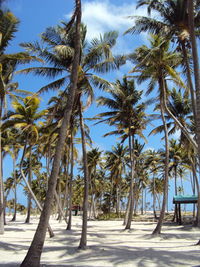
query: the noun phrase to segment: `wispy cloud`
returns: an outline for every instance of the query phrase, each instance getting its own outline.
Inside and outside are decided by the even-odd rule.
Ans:
[[[123,2],[119,4],[113,3],[109,0],[87,0],[83,2],[82,15],[82,19],[83,23],[87,25],[87,34],[86,38],[90,41],[95,37],[99,38],[100,34],[110,31],[119,31],[119,36],[117,42],[113,50],[113,55],[122,54],[126,54],[131,53],[134,49],[142,44],[147,42],[147,33],[142,33],[139,35],[129,35],[131,34],[124,35],[125,31],[134,25],[134,19],[129,16],[147,16],[146,7],[142,7],[136,10],[136,3],[131,3],[131,5],[129,0],[120,1]],[[126,74],[132,67],[129,61],[125,66],[115,73],[118,78],[122,77],[126,72]],[[70,18],[70,13],[65,16]]]
[[[120,5],[114,4],[109,0],[105,1],[97,0],[91,1],[84,1],[83,6],[82,16],[82,20],[87,26],[87,39],[90,40],[95,37],[99,37],[99,35],[104,33],[108,31],[112,31],[114,30],[119,32],[119,36],[117,44],[113,52],[122,53],[128,53],[132,50],[132,46],[130,40],[127,36],[123,36],[124,32],[131,27],[134,23],[134,19],[129,18],[129,16],[138,15],[146,15],[146,8],[140,8],[136,10],[136,3],[130,4],[125,1]],[[141,40],[146,38],[146,34],[145,37],[141,34]],[[67,17],[71,16],[68,13]]]
[[[105,1],[95,0],[93,1],[86,1],[83,5],[83,21],[88,27],[88,39],[90,39],[97,36],[101,33],[112,30],[116,30],[121,33],[125,32],[128,28],[132,26],[134,21],[127,17],[134,15],[145,15],[146,13],[145,9],[141,8],[141,9],[136,10],[136,6],[135,3],[131,4],[124,3],[120,5],[116,5],[111,3],[110,1]]]

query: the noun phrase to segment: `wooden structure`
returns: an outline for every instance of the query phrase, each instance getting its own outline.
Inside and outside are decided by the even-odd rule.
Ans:
[[[197,203],[198,197],[197,195],[186,195],[188,196],[181,195],[177,195],[175,196],[174,196],[173,200],[173,204],[175,204],[175,211],[177,211],[177,221],[180,225],[182,224],[181,213],[181,204],[186,204]]]

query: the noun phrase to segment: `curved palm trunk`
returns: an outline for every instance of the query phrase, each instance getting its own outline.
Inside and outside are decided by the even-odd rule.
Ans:
[[[164,108],[166,105],[166,93],[163,79],[162,78],[159,84],[161,91],[161,92],[163,96],[160,97],[160,101],[161,115],[164,127],[165,139],[165,162],[164,187],[163,198],[162,207],[157,225],[152,234],[154,235],[162,233],[161,232],[161,230],[165,213],[166,207],[167,198],[168,186],[168,181],[169,163],[169,150],[168,131],[165,118],[165,114]]]
[[[191,76],[190,65],[189,67],[188,57],[185,45],[185,44],[184,40],[181,44],[182,48],[184,63],[185,61],[186,67],[187,79],[190,91],[191,98],[192,104],[192,108],[195,121],[196,121],[196,99],[195,92],[194,90],[192,81]]]
[[[73,137],[71,132],[72,139],[71,144],[71,170],[70,177],[69,192],[69,214],[67,215],[69,215],[67,227],[66,231],[67,230],[71,230],[72,220],[72,190],[73,176],[74,160],[74,152]]]
[[[83,214],[82,229],[81,238],[79,246],[79,249],[86,249],[87,245],[87,222],[88,206],[88,202],[89,184],[89,176],[87,163],[87,159],[86,144],[85,137],[84,124],[82,116],[81,103],[80,105],[80,111],[79,109],[80,115],[80,123],[81,131],[82,145],[83,159],[84,177],[84,191],[83,210]]]
[[[63,218],[66,223],[67,223],[66,216],[65,218],[65,213],[64,213],[62,208],[61,203],[59,196],[59,195],[56,191],[55,189],[54,195],[58,208],[59,215],[58,218],[59,222],[60,222],[62,218]]]
[[[187,139],[193,146],[196,151],[198,147],[196,142],[195,141],[190,135],[187,130],[181,123],[173,114],[169,109],[166,103],[167,102],[164,102],[164,106],[165,110],[168,114],[174,121],[175,123],[180,129],[183,133]]]
[[[20,171],[22,178],[24,181],[27,187],[29,192],[34,200],[39,210],[42,211],[42,207],[36,197],[29,183],[26,179],[25,175],[23,171],[22,164],[25,156],[27,144],[27,139],[24,146],[24,147],[22,156],[20,164]],[[54,234],[50,226],[48,224],[48,229],[50,237],[53,237],[54,235]]]
[[[131,165],[131,174],[130,189],[130,193],[129,195],[130,199],[130,203],[129,212],[127,223],[125,229],[129,229],[131,228],[131,224],[133,213],[134,204],[133,197],[133,193],[134,177],[134,168],[135,162],[133,154],[134,148],[133,149],[134,141],[134,135],[132,138],[132,143],[131,140],[130,130],[129,132],[129,150]]]
[[[195,123],[196,129],[196,135],[198,147],[198,167],[200,167],[200,79],[199,68],[198,53],[197,49],[195,33],[194,18],[194,5],[193,1],[187,1],[188,9],[189,20],[190,32],[190,38],[192,47],[192,51],[194,70],[194,75],[196,94],[196,100],[197,114]],[[200,192],[198,187],[198,194],[197,213],[197,226],[200,227]]]
[[[46,234],[46,231],[48,224],[51,212],[51,206],[56,186],[57,178],[59,171],[61,156],[64,145],[72,111],[75,95],[77,88],[78,72],[78,68],[80,60],[80,39],[81,39],[80,35],[81,13],[81,0],[76,0],[76,21],[75,50],[71,76],[71,86],[69,90],[67,102],[64,112],[64,115],[61,127],[59,133],[58,142],[57,140],[56,150],[53,162],[53,165],[50,178],[49,177],[48,189],[45,200],[43,210],[41,214],[39,223],[34,236],[33,240],[26,256],[24,260],[21,265],[21,267],[38,267],[40,264],[40,260],[45,238]]]

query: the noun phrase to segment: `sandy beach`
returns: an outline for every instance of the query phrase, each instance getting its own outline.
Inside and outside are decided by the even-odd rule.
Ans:
[[[73,216],[73,226],[71,231],[65,231],[66,225],[64,221],[60,223],[53,218],[51,218],[50,224],[54,231],[55,237],[50,239],[47,234],[41,261],[42,266],[78,266],[96,266],[100,267],[104,266],[143,267],[181,266],[194,267],[200,266],[200,246],[195,246],[200,237],[200,229],[191,227],[191,225],[179,226],[175,224],[165,224],[163,227],[163,234],[158,237],[153,237],[151,233],[155,226],[155,222],[132,222],[132,229],[125,231],[121,220],[111,221],[88,221],[88,249],[83,251],[77,249],[79,243],[81,230],[81,217]],[[5,228],[5,234],[0,237],[0,255],[1,257],[0,266],[19,266],[25,256],[33,236],[39,218],[33,217],[30,224],[24,224],[25,217],[19,215],[16,222],[11,222],[7,221]]]

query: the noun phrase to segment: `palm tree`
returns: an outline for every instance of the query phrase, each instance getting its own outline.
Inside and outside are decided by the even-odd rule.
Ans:
[[[92,212],[95,219],[96,217],[96,204],[95,206],[96,200],[95,196],[96,194],[96,182],[97,170],[98,164],[101,168],[102,164],[102,157],[101,155],[102,151],[98,151],[100,150],[97,148],[91,149],[93,150],[88,151],[87,156],[88,165],[89,179],[91,194],[91,200],[90,213],[90,217]]]
[[[86,94],[88,97],[87,106],[93,100],[93,85],[102,89],[109,84],[108,82],[93,73],[103,73],[118,68],[121,64],[125,63],[124,57],[113,57],[111,50],[114,45],[115,45],[118,34],[115,32],[106,33],[98,39],[98,38],[93,39],[89,45],[85,40],[86,32],[86,27],[81,24],[81,55],[79,64],[78,79],[78,91],[75,97],[74,110],[77,111],[81,120],[83,110],[81,100],[82,95]],[[70,31],[66,34],[66,23],[63,22],[64,27],[48,28],[44,34],[42,34],[42,40],[47,43],[47,48],[40,47],[39,43],[33,43],[35,44],[27,43],[21,45],[29,51],[38,55],[46,60],[50,65],[50,67],[34,67],[20,71],[26,73],[32,72],[38,75],[48,76],[52,78],[56,77],[59,73],[61,76],[64,72],[64,77],[58,79],[45,86],[39,90],[40,93],[52,89],[54,90],[66,85],[65,94],[68,89],[69,73],[71,69],[71,64],[74,52],[74,37],[75,27],[72,27]],[[88,167],[85,161],[86,166],[85,169]],[[83,125],[80,121],[80,126]],[[85,144],[82,148],[85,149]],[[83,218],[88,217],[84,215]]]
[[[151,172],[153,176],[152,182],[153,188],[152,186],[153,203],[153,210],[155,219],[157,219],[156,208],[156,200],[155,183],[156,175],[157,175],[159,168],[160,156],[158,152],[154,150],[150,150],[146,151],[146,160],[145,165],[146,163],[146,168],[150,170],[150,174]]]
[[[72,24],[75,24],[75,45],[73,62],[72,66],[71,81],[71,86],[68,93],[68,98],[66,106],[64,111],[64,115],[61,128],[60,127],[58,142],[57,140],[56,150],[53,162],[53,166],[49,180],[47,193],[42,213],[41,214],[39,223],[34,236],[33,240],[26,256],[21,265],[22,267],[26,267],[31,266],[36,267],[40,265],[40,259],[44,243],[47,228],[51,210],[51,206],[55,190],[58,175],[60,166],[61,156],[61,152],[65,142],[67,130],[69,126],[69,123],[73,107],[74,100],[76,93],[78,78],[78,68],[80,60],[80,42],[81,38],[80,34],[81,16],[81,0],[76,0],[76,4],[75,11],[70,22],[68,25],[70,28]]]
[[[2,125],[3,129],[8,127],[13,126],[17,129],[19,129],[18,135],[24,135],[23,150],[20,166],[20,171],[23,178],[26,184],[30,190],[28,198],[28,211],[26,221],[28,224],[30,220],[31,201],[32,195],[30,186],[32,181],[32,149],[33,145],[37,142],[38,138],[38,127],[36,123],[47,111],[38,111],[39,105],[39,99],[35,97],[27,97],[22,100],[22,104],[17,100],[13,102],[14,112],[9,112],[7,116],[7,121]],[[23,169],[23,164],[24,158],[27,152],[27,148],[29,145],[29,164],[28,181],[28,185],[25,176]]]
[[[177,143],[176,140],[172,139],[169,142],[169,157],[170,161],[169,166],[169,174],[171,171],[171,175],[174,175],[174,181],[175,195],[178,195],[178,188],[177,184],[178,172],[179,165],[180,167],[183,162],[183,158],[184,156],[183,152],[184,152],[181,142]],[[175,205],[174,219],[176,218],[178,221],[177,210],[177,205]]]
[[[198,55],[195,37],[195,30],[199,30],[199,25],[200,18],[199,13],[200,1],[194,1],[176,0],[158,1],[157,3],[153,0],[146,1],[140,0],[138,2],[138,6],[141,6],[147,3],[149,12],[151,12],[152,9],[158,11],[163,21],[157,21],[156,19],[141,17],[136,20],[136,25],[132,28],[128,30],[128,32],[143,31],[147,31],[155,33],[163,32],[168,38],[174,38],[173,41],[176,41],[176,37],[179,46],[183,54],[184,64],[186,68],[188,82],[190,90],[194,118],[196,130],[195,131],[197,138],[196,138],[198,146],[195,142],[193,143],[198,151],[198,156],[200,160],[200,127],[199,122],[200,112],[199,108],[200,100],[200,79],[199,70]],[[194,69],[195,75],[194,77],[196,90],[194,90],[191,76],[189,60],[187,54],[187,50],[192,46],[192,50]],[[200,225],[200,209],[198,209],[198,225]],[[198,203],[198,207],[200,207],[200,192],[199,194]]]
[[[137,48],[136,50],[130,57],[136,65],[136,67],[141,73],[138,78],[138,82],[142,82],[146,80],[150,80],[148,88],[146,94],[149,94],[154,88],[157,83],[158,87],[158,91],[159,107],[161,112],[161,116],[164,128],[165,150],[165,188],[164,192],[162,209],[157,226],[153,233],[158,235],[161,231],[161,227],[164,216],[167,196],[168,186],[169,153],[168,138],[168,132],[165,114],[165,112],[174,118],[179,126],[179,122],[173,115],[170,111],[167,105],[168,101],[167,100],[168,93],[167,82],[167,77],[171,77],[173,81],[179,85],[183,85],[180,80],[179,76],[175,69],[180,63],[180,55],[174,52],[169,52],[169,47],[170,43],[164,37],[156,36],[152,36],[151,43],[151,48],[144,46]],[[181,125],[183,130],[186,129]]]
[[[112,98],[106,97],[102,97],[98,98],[98,104],[106,106],[112,110],[107,112],[101,113],[96,116],[100,117],[106,117],[99,122],[107,122],[109,125],[117,127],[118,129],[105,135],[117,134],[121,136],[123,143],[128,137],[129,147],[130,163],[131,169],[130,192],[130,202],[129,217],[127,222],[126,229],[130,229],[132,217],[133,209],[133,190],[134,170],[135,166],[134,153],[134,139],[136,134],[143,137],[142,130],[145,129],[148,120],[144,112],[145,108],[145,104],[137,104],[141,98],[142,92],[139,92],[135,89],[134,80],[128,80],[126,76],[121,83],[118,79],[116,83],[111,85],[106,91],[110,94]]]
[[[7,153],[12,157],[13,163],[13,169],[14,187],[14,212],[13,217],[11,221],[16,221],[17,205],[17,178],[16,161],[21,147],[19,138],[18,137],[18,132],[14,127],[12,128],[6,129],[6,130],[2,132],[2,148],[3,156]]]
[[[194,12],[194,7],[198,9],[200,4],[199,1],[195,1],[195,6],[193,2],[191,4],[188,0],[187,2],[188,12],[188,20],[190,32],[190,37],[192,49],[193,62],[194,70],[195,87],[196,91],[196,100],[197,114],[195,122],[197,139],[198,149],[198,160],[200,163],[200,125],[199,121],[200,115],[200,107],[199,109],[200,101],[200,84],[199,65],[198,54],[196,41],[195,32],[195,14],[196,16],[197,17],[199,17],[199,13],[196,14]],[[200,191],[198,187],[198,199],[197,224],[200,228]],[[200,241],[197,243],[200,244]]]
[[[106,151],[105,156],[106,154],[106,160],[105,169],[109,171],[110,171],[111,188],[110,197],[110,204],[111,206],[113,195],[114,194],[116,194],[116,200],[113,201],[113,207],[115,202],[116,204],[116,212],[119,216],[120,208],[121,193],[122,187],[122,176],[125,171],[128,158],[128,148],[126,145],[125,147],[121,144],[117,143],[117,145],[112,147],[112,151]]]
[[[145,153],[143,152],[142,151],[146,143],[142,144],[137,140],[139,139],[135,139],[134,147],[135,163],[135,180],[133,190],[135,196],[135,200],[134,215],[136,215],[140,198],[141,198],[141,211],[143,215],[143,190],[147,187],[148,181],[147,171],[145,169]]]
[[[21,52],[13,54],[6,54],[5,51],[14,37],[14,35],[17,30],[18,25],[19,21],[10,11],[4,11],[0,8],[0,127],[1,123],[4,109],[6,102],[6,96],[8,95],[12,97],[15,93],[17,89],[18,83],[11,83],[12,79],[13,73],[16,67],[20,63],[27,63],[36,58],[29,55],[27,53]],[[1,142],[1,131],[0,134],[0,234],[3,234],[4,230],[3,223],[3,182],[2,175]]]
[[[158,1],[150,0],[146,1],[140,0],[138,2],[138,7],[145,5],[149,6],[148,7],[148,12],[150,16],[152,9],[160,14],[159,19],[155,18],[147,17],[136,17],[135,26],[129,29],[127,32],[138,32],[147,31],[154,34],[158,34],[162,31],[162,35],[165,35],[167,39],[173,42],[177,43],[177,49],[182,51],[183,55],[184,64],[186,68],[187,78],[191,96],[193,112],[196,121],[196,101],[195,92],[193,86],[188,55],[188,51],[190,47],[189,36],[190,38],[190,30],[188,18],[189,16],[188,10],[194,10],[194,5],[191,8],[190,1],[180,0],[170,0]],[[195,23],[196,29],[199,29],[199,23],[200,19],[198,14],[199,10],[200,3],[197,1],[195,1]],[[187,3],[188,1],[189,8],[187,8]]]

